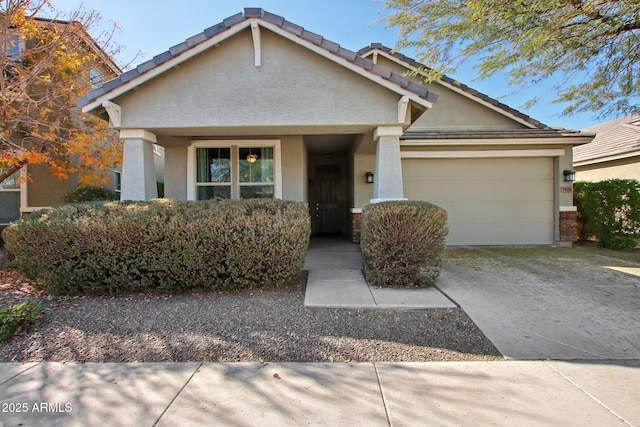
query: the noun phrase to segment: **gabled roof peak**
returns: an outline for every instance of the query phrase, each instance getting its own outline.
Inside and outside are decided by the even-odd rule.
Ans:
[[[552,129],[552,128],[513,108],[507,105],[456,80],[445,75],[440,78],[440,81],[454,87],[460,91],[472,96],[485,103],[491,105],[494,109],[498,109],[527,123],[535,128],[546,129]],[[372,43],[368,46],[363,48],[358,51],[358,55],[364,55],[373,50],[378,50],[385,53],[406,64],[411,67],[419,69],[430,69],[430,68],[414,59],[392,49],[380,43]]]
[[[261,8],[245,8],[241,12],[224,19],[220,22],[189,38],[177,45],[130,70],[115,79],[88,93],[77,101],[77,106],[84,107],[90,104],[94,105],[100,98],[104,99],[123,86],[145,78],[145,74],[160,67],[169,61],[181,61],[180,56],[197,47],[211,41],[214,37],[223,38],[225,32],[230,32],[239,25],[246,27],[253,20],[263,21],[263,25],[287,35],[288,38],[304,43],[309,43],[320,48],[326,53],[325,57],[331,58],[338,62],[346,62],[361,73],[380,81],[384,80],[389,87],[397,87],[399,92],[408,94],[417,99],[421,98],[429,105],[437,100],[437,95],[431,92],[425,87],[415,83],[403,76],[392,72],[385,67],[379,66],[355,52],[345,49],[338,44],[287,20],[281,16],[268,12]]]

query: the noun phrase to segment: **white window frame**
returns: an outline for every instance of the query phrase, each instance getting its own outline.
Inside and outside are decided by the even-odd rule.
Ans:
[[[7,56],[15,60],[19,60],[24,54],[26,49],[26,42],[23,37],[16,33],[12,34],[10,33],[8,37],[7,36],[7,40],[15,39],[18,41],[17,48],[17,56],[15,55],[10,55],[8,49],[6,53],[8,55]]]
[[[281,156],[281,141],[276,139],[256,139],[252,140],[194,140],[188,148],[187,154],[188,158],[187,165],[187,200],[197,200],[197,175],[196,152],[196,148],[231,148],[231,176],[232,198],[233,196],[233,187],[237,188],[239,193],[240,184],[237,173],[239,161],[238,156],[238,150],[241,148],[273,148],[274,152],[274,199],[282,199],[282,179]],[[239,195],[237,195],[236,199],[239,199]]]
[[[122,182],[122,172],[120,171],[113,171],[114,173],[114,193],[118,196],[118,200],[120,200],[121,193],[122,189],[121,190]]]
[[[21,201],[20,198],[21,187],[19,183],[14,187],[10,187],[6,188],[1,185],[0,186],[0,194],[3,193],[17,193],[19,198],[18,203],[18,216],[20,216]],[[0,225],[8,225],[8,223],[4,222],[0,222]],[[15,173],[20,174],[20,171]]]

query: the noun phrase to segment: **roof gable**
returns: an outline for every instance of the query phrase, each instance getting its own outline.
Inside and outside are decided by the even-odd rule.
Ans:
[[[176,68],[161,74],[142,85],[113,99],[123,112],[120,124],[122,128],[143,128],[158,134],[187,135],[218,135],[238,132],[259,134],[280,132],[276,128],[308,134],[327,130],[327,126],[341,126],[343,132],[356,133],[377,125],[399,124],[398,104],[400,96],[283,37],[266,30],[261,33],[262,51],[260,67],[256,67],[251,28],[246,28],[215,47],[182,63]]]
[[[496,112],[520,124],[532,129],[551,129],[550,127],[511,107],[493,98],[455,80],[445,75],[433,83],[443,86]],[[370,56],[374,58],[373,62],[377,62],[375,59],[378,55],[382,55],[391,60],[399,64],[408,70],[421,69],[429,68],[414,59],[393,50],[379,43],[372,43],[371,45],[359,50],[358,54],[365,57]]]
[[[108,82],[78,100],[77,104],[86,112],[100,108],[103,102],[108,101],[129,91],[208,49],[247,28],[262,27],[290,40],[350,70],[403,96],[407,96],[410,100],[425,109],[430,108],[438,97],[423,86],[415,83],[404,77],[376,64],[360,55],[286,20],[282,17],[258,8],[245,8],[243,12],[232,16],[156,56],[152,59]]]

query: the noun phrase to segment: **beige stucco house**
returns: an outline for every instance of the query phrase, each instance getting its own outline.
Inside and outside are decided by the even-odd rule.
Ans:
[[[576,148],[574,155],[574,164],[577,180],[595,182],[610,179],[631,179],[640,180],[640,113],[636,113],[587,128],[584,132],[596,133],[596,138],[590,143]]]
[[[48,166],[43,164],[24,165],[21,170],[12,175],[0,184],[0,227],[7,225],[21,216],[41,209],[62,204],[64,194],[78,185],[77,174],[72,174],[67,178],[58,178],[51,173]],[[106,81],[118,76],[122,72],[118,65],[101,49],[81,25],[74,25],[74,29],[76,36],[80,37],[88,51],[97,55],[99,59],[88,71],[89,84],[95,87]],[[7,53],[12,60],[25,61],[25,49],[33,49],[34,42],[16,31],[6,37],[16,40],[8,44],[14,46]],[[100,172],[107,180],[106,187],[113,190],[117,188],[120,171],[116,168]],[[77,24],[64,21],[35,18],[35,22],[40,25],[62,27]],[[7,35],[0,35],[1,39]]]
[[[164,147],[165,197],[186,200],[213,198],[273,197],[309,202],[314,234],[337,233],[358,238],[360,209],[372,202],[405,198],[432,201],[449,212],[449,245],[568,244],[576,237],[570,230],[576,214],[572,201],[572,183],[564,180],[564,171],[572,168],[572,146],[589,142],[592,138],[577,132],[552,129],[488,97],[446,78],[425,87],[418,78],[403,78],[403,74],[419,64],[380,45],[372,45],[355,53],[263,9],[248,8],[116,78],[77,101],[84,111],[101,116],[119,130],[125,145],[122,182],[122,199],[143,200],[156,197],[152,144]]]

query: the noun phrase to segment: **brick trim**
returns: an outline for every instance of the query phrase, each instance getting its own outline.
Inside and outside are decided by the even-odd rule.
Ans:
[[[577,211],[561,211],[559,214],[560,236],[560,242],[575,242],[578,240],[577,223]]]
[[[351,239],[353,243],[359,243],[360,241],[361,223],[361,213],[353,213],[352,211],[351,216]]]

